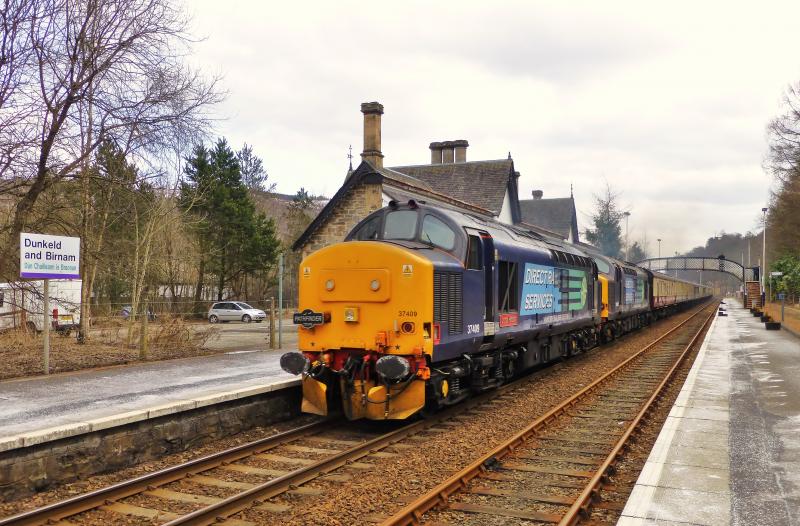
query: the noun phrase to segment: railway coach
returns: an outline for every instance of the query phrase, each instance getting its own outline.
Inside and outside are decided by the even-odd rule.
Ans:
[[[281,366],[288,372],[302,375],[304,413],[328,414],[338,402],[349,419],[404,419],[422,410],[454,404],[474,393],[494,388],[526,369],[585,350],[639,325],[652,308],[653,277],[642,270],[535,232],[446,208],[412,201],[402,204],[394,202],[368,216],[353,229],[344,242],[325,247],[304,259],[299,269],[301,311],[294,315],[299,326],[299,350],[282,355]],[[690,301],[676,292],[675,301]]]

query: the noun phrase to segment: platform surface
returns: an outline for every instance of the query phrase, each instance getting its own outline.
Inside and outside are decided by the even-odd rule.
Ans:
[[[618,524],[622,526],[665,525],[766,525],[775,526],[800,524],[800,340],[785,331],[770,331],[735,300],[725,298],[728,316],[716,318],[704,341],[700,353],[639,477]]]
[[[300,384],[297,377],[283,372],[279,366],[279,358],[285,351],[244,351],[200,357],[147,363],[0,382],[0,452],[195,408],[275,390]]]

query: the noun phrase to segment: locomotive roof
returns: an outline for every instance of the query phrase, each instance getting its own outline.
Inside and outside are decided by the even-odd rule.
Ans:
[[[556,250],[580,256],[587,255],[572,244],[565,242],[555,233],[519,225],[509,225],[484,216],[468,213],[449,207],[433,207],[425,203],[420,203],[421,207],[425,207],[447,216],[458,225],[488,232],[496,240],[517,244],[533,245],[546,250]]]

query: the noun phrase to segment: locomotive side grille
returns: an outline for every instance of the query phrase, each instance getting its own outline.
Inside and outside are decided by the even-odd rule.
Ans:
[[[463,286],[461,273],[452,272],[442,272],[436,271],[434,274],[434,323],[447,323],[448,327],[448,334],[461,334],[463,330],[462,325],[463,300],[462,295]]]

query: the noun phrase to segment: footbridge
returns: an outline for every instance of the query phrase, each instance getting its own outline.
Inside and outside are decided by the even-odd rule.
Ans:
[[[744,282],[751,281],[759,281],[760,271],[759,267],[746,267],[732,260],[727,259],[723,256],[713,257],[679,256],[674,257],[663,257],[646,259],[637,263],[638,266],[654,271],[665,272],[676,270],[681,271],[689,270],[694,271],[715,271],[729,274]]]

